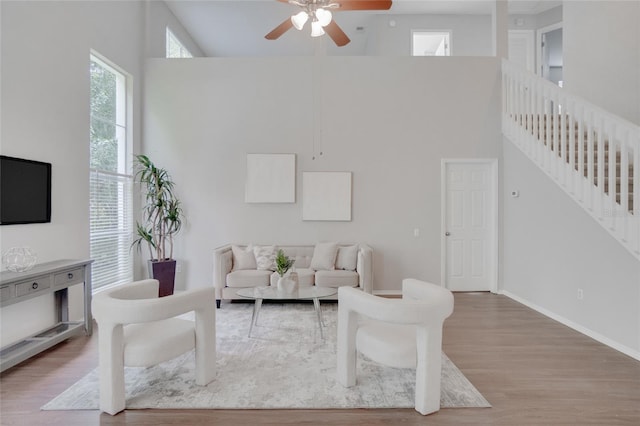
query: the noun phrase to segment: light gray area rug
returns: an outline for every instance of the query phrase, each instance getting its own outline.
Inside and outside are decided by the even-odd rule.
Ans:
[[[217,378],[206,387],[196,386],[194,380],[194,357],[192,352],[162,364],[148,368],[126,368],[126,409],[158,408],[163,409],[250,409],[307,408],[312,409],[335,408],[414,408],[415,370],[383,367],[359,355],[357,367],[357,385],[346,389],[336,381],[336,339],[337,303],[322,303],[325,324],[325,341],[320,338],[312,304],[297,303],[285,304],[263,304],[258,324],[253,330],[251,339],[247,336],[253,305],[248,303],[225,304],[216,312],[217,348]],[[443,356],[441,407],[491,407],[487,401],[447,357]],[[44,410],[98,409],[99,397],[97,368],[44,406]]]

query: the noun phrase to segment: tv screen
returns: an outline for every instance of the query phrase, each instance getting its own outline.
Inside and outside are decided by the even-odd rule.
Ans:
[[[4,156],[0,156],[0,225],[39,223],[51,222],[51,163],[41,162]]]

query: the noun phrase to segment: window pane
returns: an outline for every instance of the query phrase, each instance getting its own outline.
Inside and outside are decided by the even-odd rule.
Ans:
[[[189,51],[180,41],[167,26],[166,31],[166,58],[192,58],[193,56]]]
[[[167,56],[169,58],[180,58],[180,48],[179,44],[177,44],[174,38],[170,38],[169,41]]]
[[[193,57],[191,53],[183,46],[181,46],[180,53],[180,57],[183,58],[191,58]]]
[[[91,85],[90,152],[90,254],[94,262],[92,266],[92,283],[94,289],[133,281],[133,260],[130,250],[133,232],[132,205],[132,188],[133,177],[127,173],[130,154],[127,148],[126,77],[99,59],[92,57],[90,64]]]
[[[116,132],[115,131],[115,124],[112,122],[108,122],[92,118],[91,123],[90,129],[91,133],[91,137],[96,139],[115,139]]]
[[[116,106],[116,75],[102,67],[92,60],[90,64],[91,92],[91,116],[103,119],[111,122],[115,122]]]
[[[130,252],[130,247],[132,240],[132,194],[130,178],[108,174],[102,174],[93,170],[91,174],[90,187],[90,237],[91,257],[94,261],[92,268],[92,279],[93,287],[97,288],[129,282],[133,280],[133,258]]]
[[[91,142],[90,147],[90,168],[105,171],[114,172],[114,173],[118,171],[118,140],[114,137],[104,137],[94,136],[94,127],[92,126]],[[101,125],[109,126],[105,124],[101,124]],[[112,130],[115,126],[111,126]]]
[[[90,154],[90,167],[95,169],[114,172],[118,171],[118,142],[116,138],[116,117],[118,104],[117,99],[118,87],[116,74],[95,61],[90,62],[91,89]]]

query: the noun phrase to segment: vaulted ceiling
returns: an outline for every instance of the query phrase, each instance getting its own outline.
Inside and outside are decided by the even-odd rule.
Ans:
[[[285,19],[299,10],[297,6],[274,0],[166,0],[167,5],[203,50],[206,56],[287,56],[312,55],[319,50],[324,51],[329,55],[361,55],[365,52],[368,30],[373,22],[374,15],[400,15],[429,14],[447,15],[454,14],[491,15],[494,3],[492,0],[450,0],[442,1],[420,0],[394,0],[391,9],[387,11],[343,11],[334,13],[334,18],[352,41],[344,47],[336,47],[327,36],[310,38],[307,27],[302,31],[291,30],[275,41],[265,40],[264,36]],[[509,14],[536,14],[562,4],[560,0],[509,0]]]

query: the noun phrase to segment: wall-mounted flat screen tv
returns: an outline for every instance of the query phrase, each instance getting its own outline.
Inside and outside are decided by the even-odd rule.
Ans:
[[[0,225],[39,223],[46,223],[51,221],[51,163],[16,158],[0,155]]]

